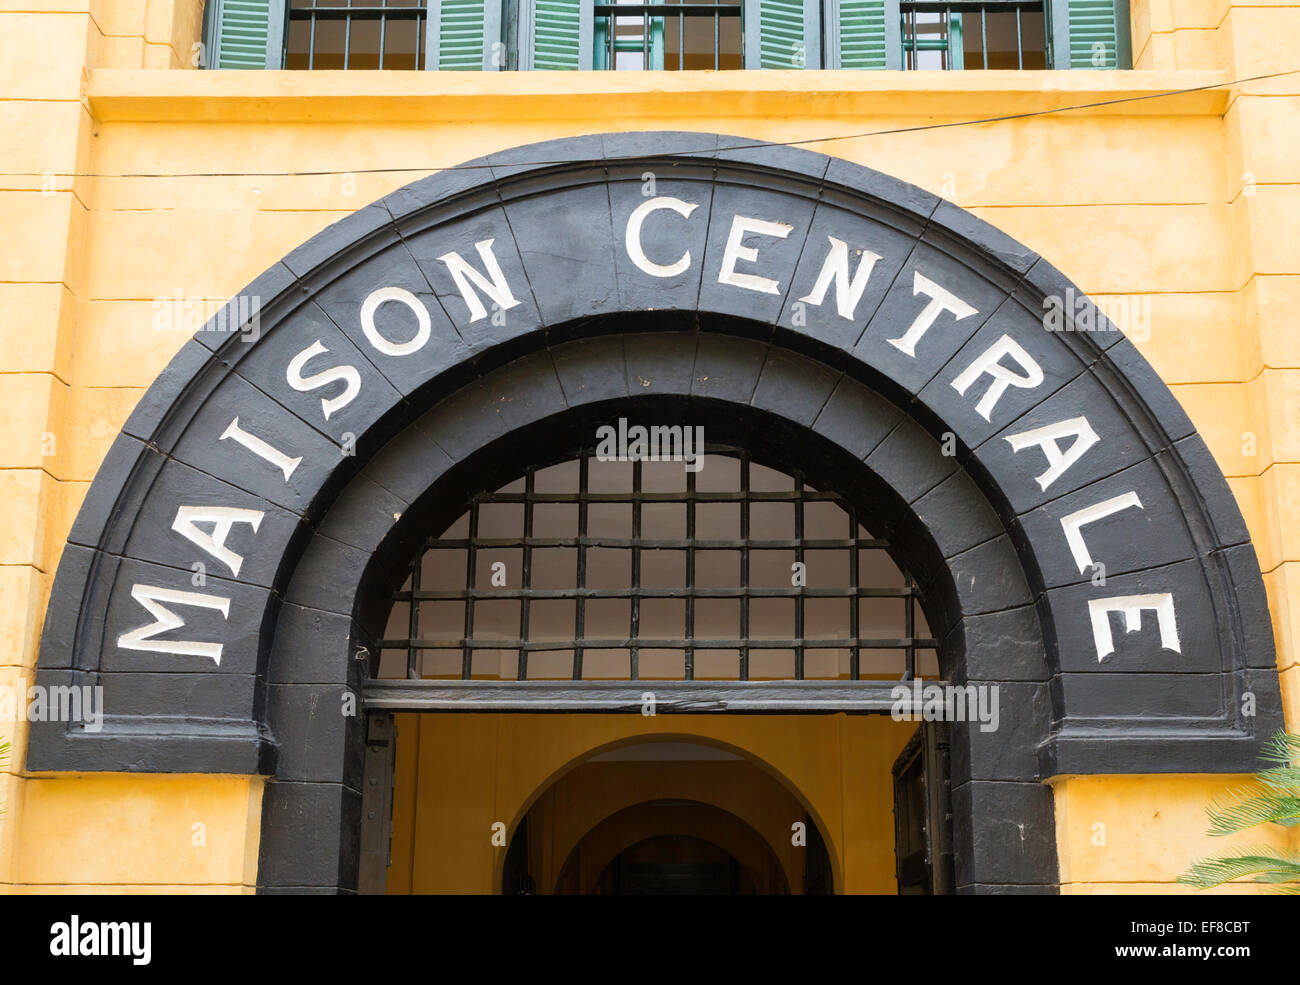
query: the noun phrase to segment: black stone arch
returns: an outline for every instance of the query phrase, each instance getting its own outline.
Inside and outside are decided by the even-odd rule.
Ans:
[[[997,684],[1002,726],[996,733],[955,727],[952,738],[955,854],[959,887],[1054,886],[1056,867],[1051,791],[1040,782],[1039,748],[1049,740],[1054,718],[1047,651],[1025,571],[1003,524],[976,485],[928,433],[913,424],[899,408],[852,378],[777,345],[716,332],[705,317],[694,331],[604,334],[543,349],[490,372],[433,407],[382,448],[342,491],[304,551],[284,594],[269,661],[267,723],[280,751],[264,802],[259,883],[268,889],[328,885],[343,871],[343,885],[354,885],[364,748],[358,720],[338,715],[342,681],[358,686],[358,646],[374,660],[393,597],[427,535],[463,512],[470,496],[518,477],[521,463],[561,460],[590,444],[596,427],[618,417],[669,425],[704,423],[709,440],[743,446],[760,461],[800,473],[853,501],[874,534],[888,536],[895,561],[920,581],[927,619],[939,640],[943,673],[962,683]],[[516,418],[503,430],[486,425],[481,409],[510,400]],[[692,709],[690,697],[679,704],[660,698],[658,712],[727,710],[727,699]],[[320,851],[340,831],[339,851]],[[639,696],[618,710],[639,712]]]
[[[102,731],[38,722],[30,735],[28,769],[272,772],[286,751],[267,727],[267,683],[280,673],[271,657],[283,601],[309,569],[311,545],[338,525],[334,503],[386,444],[447,395],[463,389],[478,399],[452,429],[448,456],[479,427],[521,428],[529,380],[502,406],[485,404],[484,375],[565,341],[608,346],[610,331],[720,333],[809,359],[901,408],[905,417],[889,439],[905,460],[921,435],[951,436],[957,464],[1000,521],[1037,612],[1049,672],[1053,728],[1038,750],[1038,773],[1250,770],[1259,739],[1282,723],[1268,605],[1249,536],[1226,483],[1177,402],[1132,345],[1045,260],[954,205],[876,172],[818,154],[708,133],[597,134],[517,148],[417,181],[339,222],[274,265],[240,296],[262,302],[252,322],[233,304],[185,346],[138,405],[92,483],[59,565],[43,633],[38,673],[46,683],[103,684],[108,715]],[[255,539],[231,536],[246,560],[238,575],[210,563],[208,586],[228,596],[231,615],[186,610],[187,631],[224,640],[220,665],[196,656],[158,658],[116,646],[119,635],[148,621],[130,586],[148,582],[190,591],[191,563],[206,556],[169,530],[179,500],[256,509],[265,516]],[[1140,482],[1144,512],[1088,534],[1116,595],[1176,591],[1185,651],[1161,649],[1150,612],[1139,633],[1122,636],[1126,656],[1099,669],[1083,612],[1094,587],[1071,567],[1060,537],[1059,516],[1128,487]],[[1040,388],[1007,391],[992,424],[976,418],[950,384],[955,372],[1002,333],[1029,345],[1045,376]],[[362,300],[377,286],[400,286],[419,296],[431,318],[420,360],[394,360],[373,349],[357,326]],[[1084,412],[1105,436],[1105,451],[1081,462],[1049,497],[1036,489],[1042,455],[1012,452],[1002,438]],[[868,247],[881,256],[853,318],[805,301],[831,237]],[[715,279],[735,213],[787,223],[789,235],[763,241],[763,269],[780,284],[773,295],[738,290]],[[487,238],[518,298],[504,316],[472,320],[440,257],[453,249],[469,259]],[[298,392],[286,385],[285,364],[314,340],[360,373],[364,392],[335,418],[321,419],[319,390]],[[914,275],[922,269],[976,307],[978,314],[927,334],[925,359],[908,360],[888,345],[915,317]],[[650,282],[632,266],[619,230],[648,194],[692,202],[692,220],[643,226],[645,252],[668,263],[688,247],[693,261],[682,274]],[[220,435],[237,415],[245,428],[301,457],[291,483],[232,455]],[[954,482],[932,484],[916,516],[935,531],[961,511]],[[700,348],[690,371],[702,379],[698,395],[730,400],[709,360],[731,356]],[[1079,297],[1059,332],[1045,332],[1042,316],[1047,297]],[[855,430],[853,398],[831,391],[825,405]],[[1008,646],[1026,636],[1008,617],[988,634]],[[786,389],[791,401],[815,402],[819,383],[805,380]]]

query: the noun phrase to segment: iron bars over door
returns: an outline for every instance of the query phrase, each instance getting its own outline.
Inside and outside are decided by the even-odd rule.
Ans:
[[[382,642],[380,678],[497,681],[596,680],[895,680],[938,676],[937,659],[912,581],[887,555],[888,544],[862,528],[856,510],[836,493],[811,488],[802,478],[764,467],[740,451],[717,449],[700,458],[701,470],[689,472],[681,461],[603,461],[593,454],[535,470],[498,490],[477,495],[457,522],[424,545],[395,601]]]

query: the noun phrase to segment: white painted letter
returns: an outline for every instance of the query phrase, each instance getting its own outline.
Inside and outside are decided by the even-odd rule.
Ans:
[[[787,237],[794,227],[789,224],[735,215],[725,249],[718,282],[763,293],[779,294],[779,285],[777,281],[756,275],[737,273],[734,267],[739,260],[750,263],[757,261],[758,252],[756,248],[743,246],[742,242],[746,233],[756,233],[783,239]]]
[[[360,315],[363,332],[370,343],[381,353],[395,357],[407,355],[418,351],[429,339],[431,332],[431,320],[427,308],[412,292],[399,287],[387,287],[374,290],[363,302]],[[417,331],[411,339],[404,343],[395,343],[382,336],[375,326],[374,317],[377,310],[383,303],[389,301],[398,302],[406,306],[415,314],[417,321]]]
[[[248,523],[256,533],[264,515],[264,511],[227,507],[182,506],[178,510],[171,528],[229,567],[233,575],[237,576],[242,565],[243,557],[224,545],[234,523]],[[203,532],[194,524],[208,522],[214,525],[211,534]]]
[[[308,377],[302,375],[303,368],[314,356],[329,352],[319,339],[309,347],[298,353],[290,362],[286,371],[286,380],[292,388],[299,392],[306,392],[334,382],[345,382],[345,390],[331,399],[322,398],[321,402],[324,418],[328,420],[333,412],[347,406],[361,391],[360,373],[351,365],[337,366]]]
[[[982,375],[988,374],[994,381],[976,406],[976,410],[987,422],[998,399],[1009,386],[1027,389],[1035,388],[1043,382],[1044,376],[1041,369],[1022,347],[1007,335],[1003,335],[950,384],[957,392],[964,395],[972,383]],[[1017,374],[1011,369],[1000,364],[999,359],[1008,355],[1018,363],[1025,375]]]
[[[1036,444],[1041,448],[1050,467],[1035,479],[1044,491],[1070,467],[1080,459],[1086,451],[1098,442],[1099,438],[1085,417],[1081,416],[1006,437],[1014,453]],[[1076,437],[1067,450],[1062,452],[1057,440],[1068,436]]]
[[[951,312],[958,321],[977,313],[978,310],[917,271],[914,275],[913,295],[924,294],[931,299],[902,337],[886,340],[908,356],[915,357],[915,345],[935,322],[942,311]]]
[[[148,611],[155,622],[119,635],[118,647],[126,649],[212,658],[219,667],[222,650],[222,643],[188,641],[157,641],[150,639],[159,633],[182,627],[186,622],[160,603],[185,604],[219,611],[228,619],[230,599],[216,596],[137,584],[131,590],[132,597]]]
[[[853,319],[857,305],[860,301],[875,263],[881,259],[880,255],[870,251],[861,251],[861,258],[857,270],[850,280],[848,248],[844,241],[828,236],[832,248],[829,252],[812,290],[800,300],[821,306],[832,281],[834,281],[838,313],[846,319]]]
[[[1135,490],[1081,509],[1062,518],[1061,524],[1073,557],[1081,574],[1094,563],[1081,532],[1082,526],[1096,521],[1126,508],[1135,507],[1144,509]]]
[[[652,211],[667,209],[675,212],[686,219],[698,207],[698,203],[688,203],[673,197],[662,196],[646,200],[634,210],[628,221],[625,233],[625,247],[632,262],[642,271],[656,277],[667,278],[683,273],[690,267],[691,254],[687,250],[677,261],[669,265],[656,264],[646,257],[641,242],[641,226]]]
[[[218,440],[230,438],[270,463],[281,469],[287,482],[298,465],[302,460],[302,456],[291,458],[261,439],[245,431],[238,426],[239,419],[235,417]]]
[[[494,239],[486,239],[475,244],[487,272],[487,278],[475,270],[457,253],[451,252],[438,257],[448,268],[463,298],[470,310],[472,323],[486,316],[486,310],[470,283],[482,290],[504,311],[521,303],[512,294],[501,269],[491,249]]]
[[[1181,653],[1180,644],[1175,622],[1174,598],[1169,592],[1136,596],[1127,596],[1089,600],[1089,608],[1092,628],[1099,662],[1115,651],[1108,613],[1115,611],[1124,613],[1126,632],[1131,633],[1140,630],[1143,610],[1156,611],[1162,647]]]

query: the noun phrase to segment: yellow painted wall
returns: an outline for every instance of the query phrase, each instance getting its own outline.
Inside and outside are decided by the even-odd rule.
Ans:
[[[1217,0],[1134,0],[1135,71],[1036,73],[760,72],[732,73],[222,73],[189,71],[199,37],[201,0],[0,0],[0,316],[0,634],[0,684],[31,673],[51,579],[73,517],[98,464],[135,402],[187,336],[154,327],[154,298],[226,299],[295,245],[343,215],[434,168],[528,141],[601,130],[667,128],[726,132],[772,140],[836,138],[805,145],[895,174],[963,205],[1040,252],[1106,305],[1128,305],[1138,316],[1120,320],[1180,399],[1228,476],[1255,540],[1272,606],[1287,721],[1300,728],[1300,423],[1300,335],[1292,328],[1300,287],[1300,74],[1046,116],[953,128],[863,136],[881,131],[1149,95],[1300,68],[1300,3]],[[148,883],[147,866],[136,856],[81,852],[77,824],[48,825],[39,807],[58,788],[73,818],[97,819],[114,809],[125,788],[71,777],[25,778],[21,769],[26,734],[12,723],[0,723],[16,747],[0,778],[0,886],[25,885],[29,858],[66,856],[59,881],[118,887]],[[1161,812],[1181,818],[1148,882],[1166,887],[1200,844],[1201,806],[1224,781],[1205,777],[1159,780]],[[193,814],[189,789],[137,777],[153,799],[143,817],[160,846]],[[248,781],[191,778],[222,804],[222,838],[255,840]],[[1088,853],[1073,839],[1061,843],[1071,888],[1114,889],[1113,870],[1088,868]],[[1121,777],[1057,781],[1061,816],[1099,791],[1130,791]],[[186,884],[208,885],[182,852],[168,866]],[[1114,858],[1146,859],[1134,842],[1110,848]],[[238,890],[246,875],[222,869],[222,885]]]

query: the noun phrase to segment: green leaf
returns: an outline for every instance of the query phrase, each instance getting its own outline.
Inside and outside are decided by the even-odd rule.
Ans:
[[[1180,883],[1202,889],[1212,888],[1248,876],[1255,876],[1255,882],[1300,884],[1300,853],[1281,849],[1254,846],[1238,849],[1222,857],[1196,860],[1190,868],[1176,879]]]

